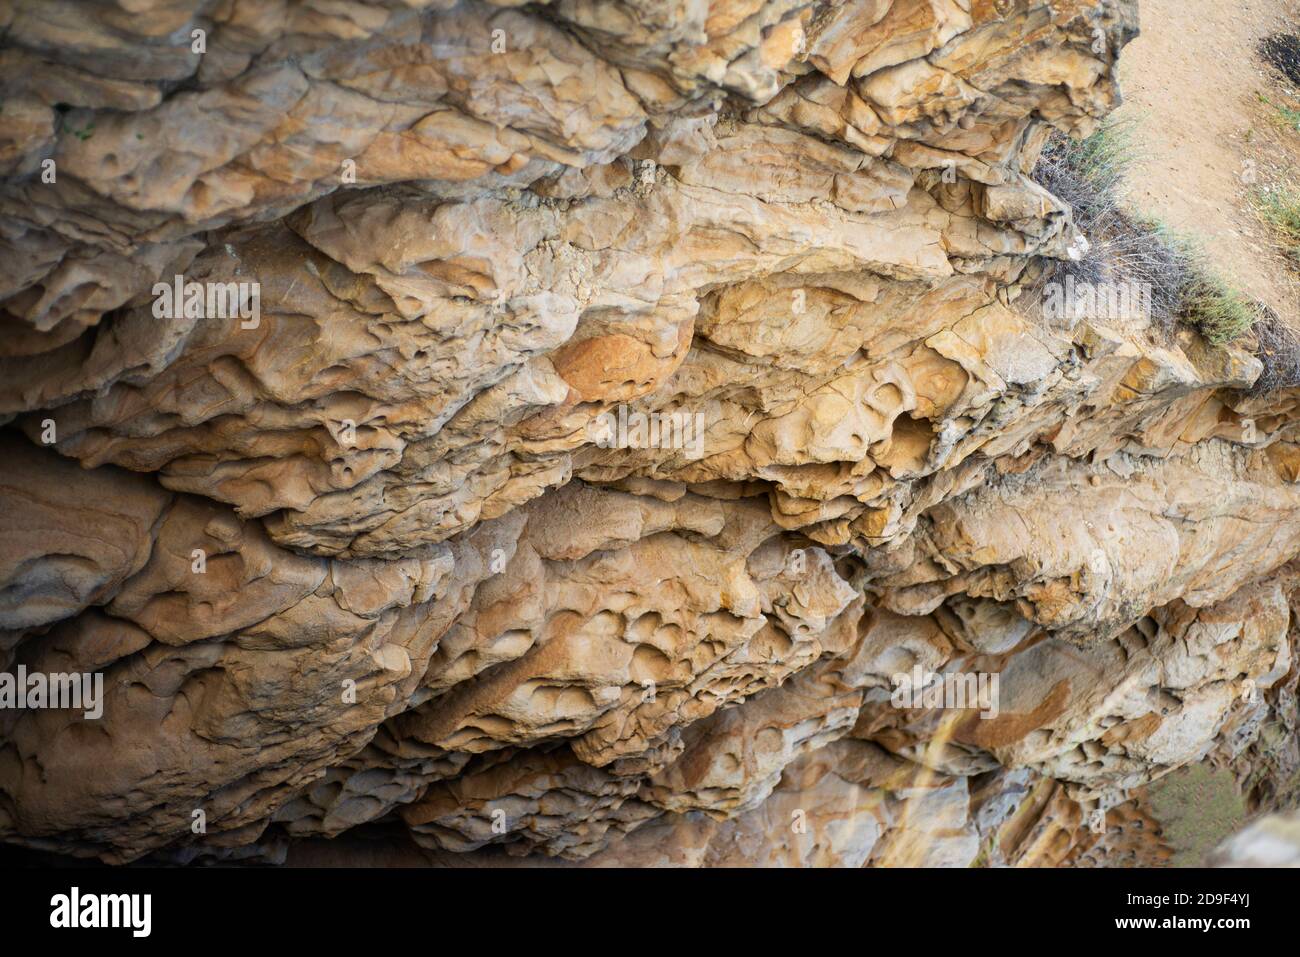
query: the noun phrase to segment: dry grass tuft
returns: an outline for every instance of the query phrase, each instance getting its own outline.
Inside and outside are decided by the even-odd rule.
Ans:
[[[1224,345],[1247,335],[1262,314],[1262,307],[1215,273],[1194,241],[1176,235],[1159,224],[1133,215],[1122,202],[1122,183],[1136,152],[1131,124],[1105,124],[1091,136],[1078,142],[1057,134],[1044,149],[1033,178],[1072,208],[1076,223],[1091,245],[1081,260],[1052,262],[1038,284],[1040,289],[1049,282],[1063,282],[1071,275],[1077,283],[1143,285],[1151,291],[1151,320],[1167,333],[1178,322],[1196,329],[1215,345]]]

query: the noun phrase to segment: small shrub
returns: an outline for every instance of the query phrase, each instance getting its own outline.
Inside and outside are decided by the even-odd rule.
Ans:
[[[1278,390],[1300,386],[1300,338],[1271,310],[1265,309],[1264,313],[1253,329],[1257,340],[1256,356],[1263,362],[1263,371],[1251,391],[1255,394],[1267,394]]]
[[[1075,223],[1089,240],[1089,249],[1079,261],[1052,261],[1037,287],[1073,277],[1076,283],[1103,284],[1141,283],[1150,289],[1152,320],[1168,331],[1175,320],[1190,264],[1184,250],[1159,227],[1128,212],[1121,202],[1122,182],[1135,153],[1131,126],[1124,124],[1106,124],[1091,136],[1078,142],[1056,134],[1045,149],[1033,174],[1037,181],[1073,209]]]
[[[1285,106],[1278,105],[1276,108],[1283,123],[1296,131],[1300,131],[1300,109],[1295,109]]]
[[[1259,306],[1219,277],[1205,264],[1205,257],[1194,242],[1126,210],[1122,201],[1123,178],[1135,155],[1132,127],[1110,122],[1081,142],[1056,134],[1045,148],[1033,175],[1039,183],[1072,208],[1075,222],[1090,242],[1089,251],[1078,261],[1052,261],[1035,285],[1039,294],[1048,282],[1062,282],[1071,275],[1077,283],[1145,284],[1151,291],[1151,319],[1168,333],[1177,321],[1195,328],[1215,345],[1223,345],[1248,333],[1259,315]]]
[[[1273,103],[1267,96],[1257,92],[1258,100],[1266,105],[1273,107],[1278,112],[1278,118],[1281,123],[1300,132],[1300,109],[1296,109],[1283,105]]]
[[[1255,205],[1261,219],[1270,227],[1281,249],[1294,265],[1300,266],[1300,189],[1294,188],[1263,189],[1256,194]]]
[[[1182,312],[1182,320],[1199,331],[1213,345],[1227,345],[1250,332],[1261,313],[1257,304],[1215,275],[1200,270],[1192,279],[1185,290]]]

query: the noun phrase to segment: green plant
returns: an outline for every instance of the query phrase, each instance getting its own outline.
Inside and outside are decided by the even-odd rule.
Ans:
[[[1181,319],[1200,332],[1213,344],[1222,345],[1235,341],[1250,332],[1260,315],[1259,307],[1254,301],[1216,275],[1199,269],[1185,289]]]
[[[66,132],[84,142],[93,135],[95,127],[93,121],[89,122],[83,129],[77,129],[73,127],[61,118],[59,122],[59,126],[61,130]]]
[[[1283,251],[1295,265],[1300,266],[1300,189],[1293,187],[1279,187],[1257,191],[1253,202],[1259,216],[1271,229]]]
[[[61,133],[67,133],[80,140],[84,143],[95,134],[95,121],[92,120],[79,130],[68,119],[68,108],[66,104],[55,103],[55,111],[60,114],[55,129]]]
[[[1270,106],[1274,107],[1283,123],[1296,131],[1300,131],[1300,110],[1283,105],[1273,103],[1270,99],[1263,95],[1259,94],[1260,101]]]

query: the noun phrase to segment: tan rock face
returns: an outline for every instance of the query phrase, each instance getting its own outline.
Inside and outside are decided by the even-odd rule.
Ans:
[[[1167,858],[1140,792],[1158,777],[1200,759],[1287,771],[1259,742],[1294,693],[1296,558],[1300,553],[1300,394],[1249,395],[1258,359],[1128,322],[1052,323],[1016,305],[1038,257],[1067,257],[1080,240],[1067,208],[1028,177],[1049,129],[1085,134],[1116,104],[1115,61],[1137,26],[1130,0],[995,3],[940,0],[482,3],[29,3],[6,10],[2,120],[0,413],[8,424],[0,445],[0,664],[7,675],[101,675],[101,716],[68,707],[0,707],[0,841],[108,860],[282,857],[286,846],[399,823],[431,859],[470,861],[495,854],[642,865],[911,865],[1149,863]],[[975,698],[900,701],[901,678],[920,668]]]

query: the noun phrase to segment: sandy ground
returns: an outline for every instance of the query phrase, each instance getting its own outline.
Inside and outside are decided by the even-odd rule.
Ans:
[[[1125,49],[1121,58],[1121,79],[1125,102],[1115,117],[1133,125],[1139,155],[1128,181],[1128,196],[1135,208],[1198,240],[1222,276],[1269,305],[1300,329],[1300,278],[1279,254],[1251,206],[1255,189],[1278,182],[1300,183],[1300,131],[1285,125],[1276,107],[1260,101],[1261,94],[1274,103],[1300,108],[1300,94],[1258,57],[1259,39],[1278,32],[1300,33],[1300,0],[1139,0],[1142,35]]]

